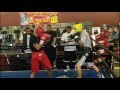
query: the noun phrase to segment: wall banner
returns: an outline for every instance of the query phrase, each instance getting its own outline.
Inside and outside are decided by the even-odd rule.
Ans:
[[[20,24],[23,25],[37,25],[42,23],[43,24],[57,23],[58,23],[58,18],[57,14],[59,13],[55,12],[20,12]]]

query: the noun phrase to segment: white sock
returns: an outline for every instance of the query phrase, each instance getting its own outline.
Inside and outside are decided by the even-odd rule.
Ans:
[[[56,65],[54,65],[52,66],[56,68]]]
[[[66,66],[68,70],[69,68],[70,70],[69,66]]]

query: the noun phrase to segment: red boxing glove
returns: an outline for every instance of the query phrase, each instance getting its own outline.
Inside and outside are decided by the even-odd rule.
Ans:
[[[43,33],[40,37],[40,43],[38,44],[43,44],[47,43],[50,39],[51,36],[49,34]]]

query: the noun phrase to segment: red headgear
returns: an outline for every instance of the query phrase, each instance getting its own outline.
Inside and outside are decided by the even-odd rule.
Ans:
[[[44,29],[42,27],[38,27],[36,30],[37,35],[41,36],[44,32]]]

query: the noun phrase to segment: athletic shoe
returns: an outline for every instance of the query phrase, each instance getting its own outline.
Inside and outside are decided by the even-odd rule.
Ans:
[[[100,78],[105,78],[103,74],[98,74],[96,75]]]

